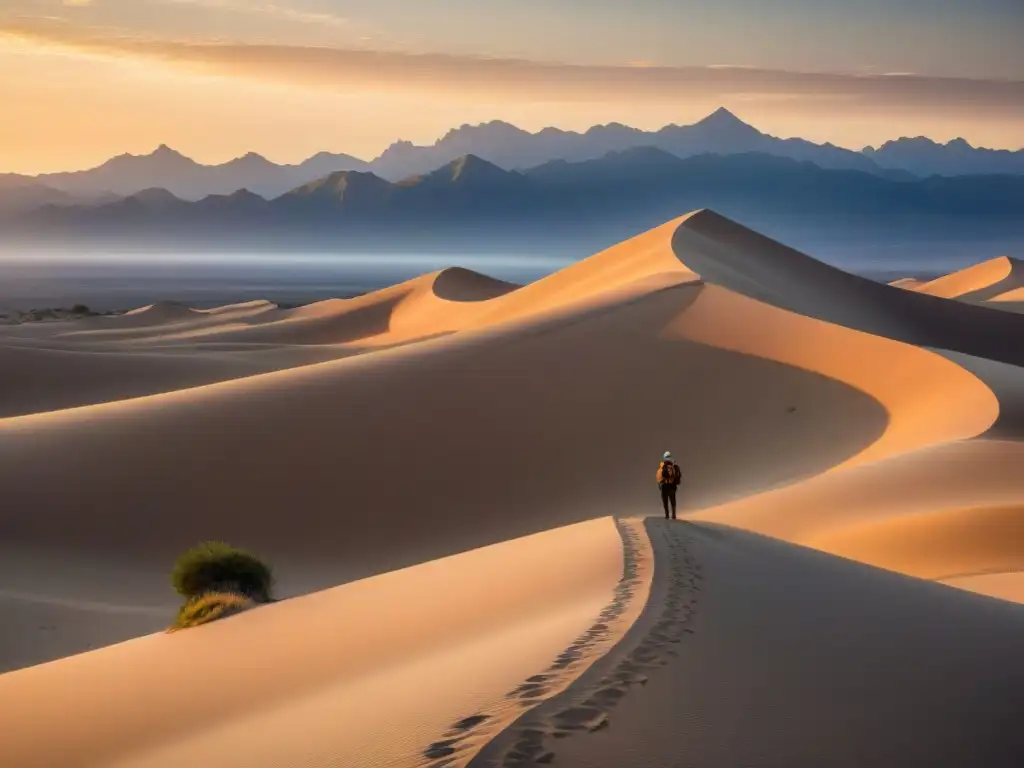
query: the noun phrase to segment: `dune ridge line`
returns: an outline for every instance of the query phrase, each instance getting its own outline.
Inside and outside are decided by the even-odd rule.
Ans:
[[[614,590],[612,599],[598,615],[593,625],[578,637],[541,673],[531,676],[505,695],[504,701],[489,712],[479,712],[454,722],[440,740],[433,742],[424,751],[420,768],[453,768],[466,766],[483,745],[520,716],[523,710],[529,710],[564,691],[617,643],[633,623],[626,614],[638,602],[638,616],[649,595],[653,560],[648,537],[639,519],[612,517],[622,541],[623,567],[622,575]]]
[[[693,629],[690,624],[696,614],[703,575],[701,567],[688,547],[685,523],[647,518],[642,521],[645,535],[652,545],[654,571],[649,597],[642,613],[617,645],[593,665],[562,693],[527,713],[485,746],[469,764],[469,768],[500,768],[553,763],[556,758],[556,741],[581,733],[592,733],[608,727],[614,706],[637,686],[646,686],[650,674],[679,656],[678,646]]]

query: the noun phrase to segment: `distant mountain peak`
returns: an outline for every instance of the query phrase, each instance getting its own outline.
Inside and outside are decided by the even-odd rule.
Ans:
[[[338,153],[327,151],[327,150],[318,152],[307,159],[305,162],[324,160],[345,159],[359,160],[353,156],[346,153]]]
[[[389,183],[372,173],[346,170],[335,172],[288,192],[287,196],[333,198],[340,199],[347,198],[355,193],[368,192],[383,192],[392,188]]]
[[[483,123],[475,124],[464,124],[457,128],[450,129],[445,136],[445,138],[458,134],[472,132],[500,133],[508,135],[519,135],[527,132],[520,128],[505,121],[499,120],[492,120]]]
[[[467,154],[458,158],[450,164],[453,174],[453,178],[457,178],[462,175],[468,172],[473,172],[479,169],[492,169],[503,174],[506,173],[493,164],[473,154]]]
[[[947,142],[946,146],[950,148],[961,149],[974,149],[974,147],[962,137],[958,137]]]
[[[165,144],[161,144],[148,156],[153,158],[166,159],[174,158],[175,159],[188,159],[186,156],[175,150]]]
[[[694,124],[695,125],[700,125],[720,127],[740,127],[752,129],[752,127],[739,118],[732,112],[724,107],[720,107],[711,114]]]
[[[232,159],[223,165],[227,167],[264,167],[273,165],[270,161],[258,153],[250,151],[242,156]]]
[[[511,173],[476,155],[470,153],[456,159],[434,173],[445,177],[453,182],[471,182],[477,179],[491,179],[508,177]]]
[[[265,200],[262,196],[256,194],[245,188],[240,188],[226,197],[231,200]]]
[[[173,204],[183,201],[165,188],[157,187],[142,190],[129,196],[125,199],[135,200],[148,206]]]

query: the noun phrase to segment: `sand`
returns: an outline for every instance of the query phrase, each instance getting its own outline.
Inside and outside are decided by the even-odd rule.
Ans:
[[[928,766],[1013,768],[1024,753],[1024,736],[1016,725],[1024,698],[1024,667],[1019,658],[1019,642],[1024,633],[1024,613],[1018,606],[883,571],[733,529],[650,520],[657,564],[672,563],[651,588],[657,599],[622,642],[563,695],[531,711],[486,747],[471,767],[543,764],[514,757],[553,755],[552,764],[578,768],[700,766]]]
[[[945,298],[952,298],[969,302],[980,302],[992,300],[1000,296],[1024,288],[1024,261],[1007,257],[998,257],[915,286],[915,291]]]
[[[926,281],[911,277],[905,277],[889,282],[888,284],[894,287],[898,287],[909,290],[913,290],[926,283]]]
[[[461,269],[441,270],[365,296],[284,310],[264,302],[200,311],[165,302],[117,317],[0,328],[0,361],[19,374],[3,381],[0,397],[0,599],[9,627],[0,648],[1,703],[21,702],[16,740],[0,746],[0,764],[37,765],[465,765],[482,747],[481,764],[511,747],[541,757],[553,738],[559,765],[860,764],[1008,765],[1017,731],[998,728],[1020,704],[1021,573],[1024,317],[998,307],[1019,271],[1013,259],[996,260],[925,285],[885,285],[844,273],[705,210],[672,221],[522,288]],[[166,575],[176,553],[206,537],[252,548],[276,565],[282,601],[199,629],[154,635],[174,612]],[[668,447],[684,468],[680,512],[694,523],[637,520],[660,511],[653,476],[659,454]],[[73,723],[69,741],[46,740],[55,723]],[[89,693],[71,700],[52,693],[71,684]],[[547,723],[535,733],[521,728],[531,717]],[[568,648],[572,663],[551,667]]]
[[[991,596],[996,598],[1020,603],[1024,602],[1024,570],[1019,572],[997,573],[985,574],[948,579],[943,582],[954,587],[962,588],[969,591]]]
[[[299,758],[351,765],[385,765],[416,758],[455,721],[502,703],[501,696],[544,668],[590,626],[608,603],[623,572],[622,539],[610,518],[603,518],[271,605],[187,632],[154,635],[0,677],[0,701],[19,703],[15,709],[5,706],[7,735],[0,746],[0,763],[25,767],[60,765],[284,765]],[[104,690],[101,700],[79,695],[52,699],[53,686],[75,691]],[[42,744],[40,738],[47,728],[59,728],[63,738]],[[576,568],[563,568],[558,555],[571,547]],[[119,674],[126,663],[132,674]]]

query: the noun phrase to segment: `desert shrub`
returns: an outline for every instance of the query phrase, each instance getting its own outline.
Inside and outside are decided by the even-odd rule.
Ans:
[[[185,598],[192,600],[208,593],[228,593],[242,596],[254,602],[267,602],[271,601],[272,572],[270,567],[253,554],[221,542],[204,542],[184,552],[177,560],[171,574],[171,581],[176,591]]]
[[[244,611],[255,604],[251,599],[238,594],[227,592],[210,592],[189,599],[179,610],[171,630],[188,628],[197,626]]]
[[[86,315],[91,314],[90,310],[87,305],[81,304],[75,304],[71,309],[71,314],[82,315]]]

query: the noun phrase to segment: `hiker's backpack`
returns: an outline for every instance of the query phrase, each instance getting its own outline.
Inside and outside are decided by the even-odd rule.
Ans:
[[[667,461],[662,464],[661,483],[665,485],[676,485],[679,475],[678,467],[672,461]]]

